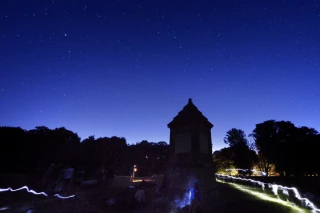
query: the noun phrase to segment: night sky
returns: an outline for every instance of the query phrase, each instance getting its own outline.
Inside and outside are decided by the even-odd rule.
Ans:
[[[320,129],[320,3],[316,0],[270,0],[266,1],[258,0],[247,1],[213,0],[160,0],[156,1],[148,0],[37,0],[0,0],[0,126],[20,126],[26,130],[41,125],[53,128],[64,126],[77,133],[83,139],[91,135],[98,137],[114,135],[127,138],[128,143],[134,143],[145,139],[149,141],[169,141],[169,130],[166,126],[192,97],[194,103],[213,124],[212,135],[214,149],[219,149],[224,146],[223,139],[227,131],[233,127],[243,129],[247,134],[251,133],[257,123],[270,119],[289,120],[298,126],[303,125]]]

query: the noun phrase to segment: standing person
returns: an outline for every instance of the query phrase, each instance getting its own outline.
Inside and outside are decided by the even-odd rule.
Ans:
[[[70,191],[71,183],[72,183],[72,179],[74,175],[74,168],[70,167],[72,166],[67,166],[64,174],[64,186],[67,191]]]
[[[134,167],[133,165],[130,169],[130,182],[133,182],[133,177]]]
[[[134,197],[139,204],[144,204],[146,201],[145,190],[146,186],[146,182],[143,180],[139,185],[138,189],[135,194]]]
[[[114,172],[112,168],[110,168],[108,169],[107,178],[107,185],[111,185],[113,181],[114,177]]]
[[[42,179],[42,188],[43,186],[44,190],[48,190],[46,189],[50,186],[51,182],[51,178],[53,171],[54,173],[55,168],[55,164],[53,163],[52,163],[44,175]]]
[[[59,171],[61,168],[61,164],[54,166],[53,170],[50,177],[50,189],[53,190],[54,190],[58,179],[59,179],[59,172],[61,171]]]
[[[75,177],[76,189],[79,190],[82,182],[84,179],[84,171],[83,169],[79,167],[77,170]]]
[[[63,182],[64,178],[65,168],[61,162],[56,170],[56,173],[57,177],[55,182],[54,191],[55,192],[61,192],[63,188]]]

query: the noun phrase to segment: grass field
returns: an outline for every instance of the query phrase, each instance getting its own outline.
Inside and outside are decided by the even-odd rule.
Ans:
[[[106,201],[116,195],[124,197],[129,197],[133,196],[134,191],[126,191],[125,189],[129,184],[129,177],[116,177],[111,187],[99,186],[95,186],[84,188],[76,193],[74,198],[63,200],[53,197],[39,197],[26,192],[10,192],[1,193],[0,200],[0,207],[8,207],[9,209],[0,212],[22,212],[26,213],[30,208],[35,213],[82,213],[94,213],[92,212],[98,213],[102,212],[109,213],[122,213],[131,212],[136,213],[141,212],[154,212],[173,213],[168,206],[164,206],[165,204],[152,202],[155,197],[155,188],[146,189],[146,194],[149,202],[144,206],[140,207],[130,207],[126,205],[122,205],[111,208],[106,205]],[[286,213],[309,212],[309,211],[296,208],[296,207],[280,204],[274,201],[259,198],[255,195],[246,192],[237,188],[231,184],[217,182],[217,194],[211,198],[208,204],[210,207],[210,212],[218,212],[235,213],[239,212],[254,213]],[[136,185],[140,183],[138,183],[132,183]]]
[[[219,196],[222,201],[223,199],[224,204],[220,212],[241,212],[252,213],[256,212],[263,213],[280,213],[284,212],[293,213],[311,212],[311,211],[304,209],[299,208],[292,205],[286,202],[281,202],[277,199],[273,199],[267,196],[265,196],[261,193],[253,193],[240,186],[227,183],[223,183],[219,182]]]

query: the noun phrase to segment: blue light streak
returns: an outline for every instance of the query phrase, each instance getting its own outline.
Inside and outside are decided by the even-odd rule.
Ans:
[[[42,195],[48,197],[48,194],[44,192],[37,192],[33,190],[28,188],[28,186],[23,186],[23,187],[15,189],[10,188],[12,187],[4,188],[0,188],[0,192],[5,192],[10,191],[14,192],[19,191],[24,189],[29,193],[31,193],[35,195]],[[61,199],[67,199],[75,197],[75,195],[66,196],[62,196],[59,194],[54,194],[53,196],[57,197]]]

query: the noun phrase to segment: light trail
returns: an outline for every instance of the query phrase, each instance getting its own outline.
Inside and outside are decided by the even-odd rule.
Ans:
[[[2,208],[1,206],[0,211],[4,211],[9,209],[9,207],[7,206],[3,207]]]
[[[29,193],[31,193],[35,195],[42,195],[48,197],[48,194],[44,192],[37,192],[33,190],[28,188],[28,186],[23,186],[23,187],[15,189],[10,188],[12,187],[4,188],[0,188],[0,192],[5,192],[10,191],[14,192],[19,191],[24,189]],[[52,196],[55,196],[61,199],[67,199],[75,197],[75,195],[66,196],[62,196],[59,194],[55,194]]]
[[[10,188],[12,187],[5,188],[7,189],[3,188],[0,188],[0,192],[12,191],[13,192],[19,191],[25,189],[26,189],[28,193],[31,193],[36,195],[40,195],[49,196],[44,192],[37,192],[33,190],[30,190],[27,186],[23,186],[23,187],[15,189]]]
[[[66,196],[62,196],[59,194],[57,194],[53,195],[61,199],[67,199],[75,197],[75,195]]]
[[[308,207],[314,212],[320,212],[320,208],[319,210],[309,199],[305,198],[303,198],[295,187],[288,187],[276,184],[266,183],[263,182],[250,179],[243,178],[230,176],[228,175],[216,174],[217,177],[223,179],[221,180],[229,179],[238,180],[255,183],[261,186],[263,190],[265,189],[265,185],[272,189],[272,190],[275,195],[279,195],[278,194],[279,189],[282,190],[283,194],[289,196],[288,190],[289,192],[289,190],[293,191],[296,198],[304,203],[306,207]]]
[[[296,211],[293,212],[305,213],[309,213],[309,210],[305,209],[307,210],[302,209],[295,205],[287,201],[282,200],[278,198],[271,197],[263,193],[257,192],[246,188],[238,184],[230,183],[226,183],[229,184],[233,187],[244,192],[254,196],[260,199],[264,200],[278,204],[288,207]],[[224,182],[218,179],[217,181],[222,183]]]

